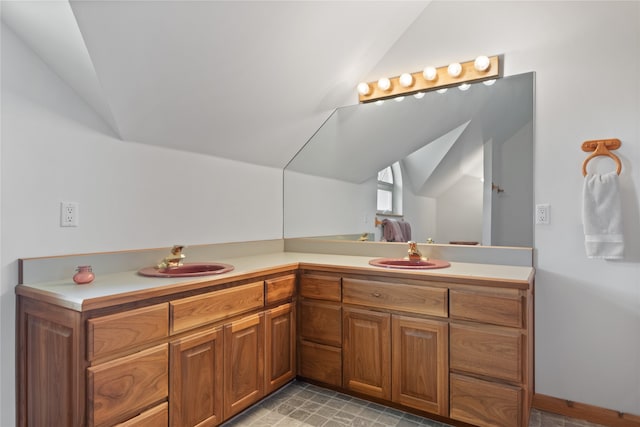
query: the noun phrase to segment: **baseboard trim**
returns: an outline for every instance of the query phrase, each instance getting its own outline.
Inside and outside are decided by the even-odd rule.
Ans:
[[[591,405],[586,404],[535,393],[533,397],[532,406],[537,409],[548,412],[554,413],[611,427],[640,427],[640,415],[636,415],[628,413],[624,413]]]

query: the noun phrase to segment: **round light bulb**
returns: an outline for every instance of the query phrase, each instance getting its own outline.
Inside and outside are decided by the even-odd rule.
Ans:
[[[423,77],[428,81],[432,81],[436,79],[437,77],[437,71],[435,67],[429,66],[430,67],[426,67],[423,71]]]
[[[412,86],[414,82],[414,79],[412,75],[408,73],[404,73],[400,76],[399,81],[401,86],[406,88]]]
[[[492,86],[494,83],[495,85],[496,79],[489,79],[491,80],[487,80],[483,81],[483,84],[487,86]]]
[[[425,92],[417,92],[419,93],[415,93],[414,96],[416,99],[420,99],[424,97],[425,96]]]
[[[448,66],[447,70],[449,75],[453,77],[459,77],[462,71],[462,67],[460,63],[453,63]]]
[[[391,82],[388,78],[384,77],[380,79],[379,79],[377,85],[378,83],[378,87],[383,91],[388,91],[391,87]]]
[[[364,95],[368,95],[371,91],[369,84],[365,82],[362,82],[357,85],[357,90],[359,94]]]
[[[464,91],[468,90],[469,89],[471,85],[466,83],[465,83],[458,86],[459,90]]]
[[[474,68],[479,71],[483,72],[488,70],[490,66],[490,59],[486,56],[479,56],[475,59],[474,64]]]

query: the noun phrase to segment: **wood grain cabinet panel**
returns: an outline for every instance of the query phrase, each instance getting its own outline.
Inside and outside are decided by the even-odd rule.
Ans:
[[[450,290],[450,314],[451,318],[469,320],[492,324],[518,328],[524,327],[524,302],[523,297],[518,294],[506,295],[492,295],[475,292],[470,292],[455,290]]]
[[[229,418],[261,399],[264,395],[264,366],[265,362],[264,353],[264,313],[256,314],[225,325],[224,330],[224,418]]]
[[[168,304],[164,303],[91,319],[87,320],[87,360],[93,360],[99,357],[125,349],[146,344],[168,336]]]
[[[295,309],[293,304],[289,303],[267,311],[265,315],[265,394],[271,393],[294,378],[296,374],[296,346]]]
[[[131,419],[122,423],[115,425],[115,427],[164,427],[168,426],[168,405],[166,402],[150,409]]]
[[[345,303],[405,312],[443,317],[448,317],[448,308],[447,289],[397,283],[383,282],[343,278],[343,302]]]
[[[310,274],[306,273],[301,275],[300,282],[300,294],[302,297],[330,301],[341,302],[341,277],[335,276],[316,274]]]
[[[342,384],[342,349],[339,347],[329,346],[303,340],[299,340],[299,351],[298,374],[303,377],[340,387]]]
[[[286,276],[265,280],[265,296],[267,304],[272,304],[277,302],[290,300],[293,296],[295,292],[296,278],[296,274],[292,274]]]
[[[88,426],[104,426],[125,420],[139,413],[144,409],[168,399],[168,344],[164,344],[109,362],[87,368]]]
[[[468,325],[452,324],[450,331],[450,363],[451,369],[505,380],[517,383],[523,382],[523,353],[525,342],[525,337],[520,330],[480,325]]]
[[[345,388],[379,398],[389,400],[391,399],[391,314],[351,308],[343,308],[343,384]]]
[[[450,418],[466,422],[481,427],[512,427],[521,425],[522,392],[521,388],[477,379],[454,374],[450,375]]]
[[[252,283],[229,288],[191,297],[170,301],[171,317],[171,334],[205,325],[209,323],[256,309],[264,306],[264,285],[263,281]]]
[[[448,380],[448,323],[444,321],[422,319],[393,315],[392,320],[392,400],[403,405],[444,416],[448,416],[448,401],[449,397]]]
[[[300,317],[300,333],[303,338],[307,340],[323,344],[341,347],[342,343],[342,311],[341,304],[336,303],[312,300],[301,300],[299,313]]]
[[[211,426],[220,424],[223,420],[223,338],[222,327],[188,336],[170,343],[170,427]]]
[[[80,323],[78,313],[57,307],[19,297],[18,314],[19,319],[18,332],[19,347],[18,362],[18,403],[19,426],[49,427],[53,425],[68,426],[75,426],[83,424],[83,405],[78,405],[77,401],[84,401],[84,372],[80,372],[82,359],[80,345]]]

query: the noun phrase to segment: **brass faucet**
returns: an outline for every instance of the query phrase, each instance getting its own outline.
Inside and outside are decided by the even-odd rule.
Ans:
[[[419,261],[423,260],[422,254],[421,253],[418,249],[417,247],[417,243],[413,241],[409,241],[408,243],[409,247],[408,252],[408,259],[411,261]]]
[[[171,251],[171,255],[166,256],[157,266],[158,269],[168,269],[178,267],[183,265],[183,260],[185,256],[182,252],[184,245],[174,245]]]
[[[424,257],[423,257],[419,250],[418,251],[418,246],[417,242],[409,241],[409,252],[408,250],[409,255],[404,259],[408,259],[410,261],[416,262],[421,261],[425,261],[428,259]]]

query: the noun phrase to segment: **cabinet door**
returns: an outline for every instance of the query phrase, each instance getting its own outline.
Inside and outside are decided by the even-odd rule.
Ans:
[[[229,418],[261,399],[264,395],[264,313],[249,316],[224,326],[224,388],[225,392],[224,411],[225,418]]]
[[[349,389],[379,398],[390,400],[391,396],[391,347],[390,330],[391,318],[390,314],[350,308],[343,308],[343,331],[344,335],[343,348],[343,385]]]
[[[265,372],[265,393],[270,393],[295,377],[295,314],[294,305],[289,303],[267,311],[265,314],[266,329],[265,334],[266,355]]]
[[[223,388],[223,340],[222,327],[193,335],[170,343],[170,425],[174,427],[201,426],[212,426],[221,423],[223,418],[222,396]]]
[[[300,334],[303,339],[331,346],[338,347],[342,346],[342,330],[341,325],[342,321],[341,312],[341,304],[339,303],[310,300],[301,300],[299,308],[300,322]]]
[[[392,389],[392,401],[411,407],[444,416],[448,416],[448,360],[447,351],[448,345],[447,332],[448,326],[447,322],[399,316],[393,316],[392,321],[393,352]]]

